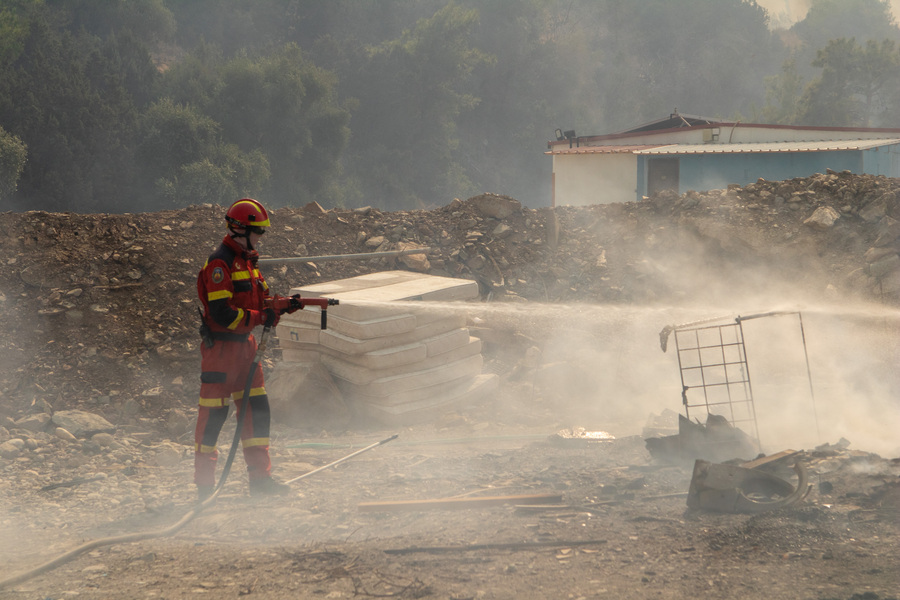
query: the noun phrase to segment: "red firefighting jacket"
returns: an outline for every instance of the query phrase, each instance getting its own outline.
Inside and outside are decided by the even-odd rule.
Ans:
[[[268,286],[258,269],[248,261],[248,253],[236,242],[230,236],[226,236],[217,250],[210,255],[198,276],[197,283],[198,295],[203,307],[203,320],[214,339],[236,340],[247,337],[254,327],[261,325],[265,322],[264,299],[270,295]]]

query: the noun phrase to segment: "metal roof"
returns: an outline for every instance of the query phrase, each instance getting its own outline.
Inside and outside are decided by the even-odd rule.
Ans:
[[[562,154],[620,154],[618,153],[633,154],[640,153],[639,151],[670,146],[667,144],[644,144],[640,145],[608,145],[586,146],[578,146],[558,148],[545,152],[545,154],[559,155]]]
[[[667,118],[660,119],[620,132],[622,134],[628,133],[649,132],[668,129],[709,125],[731,125],[731,122],[724,123],[719,119],[694,115],[687,115],[681,114],[676,111]]]
[[[705,144],[674,144],[649,147],[634,150],[634,154],[648,155],[701,154],[804,152],[863,150],[900,143],[900,138],[888,139],[838,140],[771,142],[738,143],[728,144],[709,143]]]

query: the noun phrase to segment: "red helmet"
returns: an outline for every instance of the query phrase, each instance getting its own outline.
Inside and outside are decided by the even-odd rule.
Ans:
[[[270,227],[270,223],[268,214],[265,208],[256,200],[248,198],[244,198],[233,203],[227,212],[225,218],[229,225],[234,227],[247,228],[253,227],[260,228]]]

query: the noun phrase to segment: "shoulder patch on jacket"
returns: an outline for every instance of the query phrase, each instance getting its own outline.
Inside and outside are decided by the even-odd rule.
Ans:
[[[211,277],[213,282],[217,284],[221,283],[224,279],[224,270],[220,267],[215,267],[212,273]]]

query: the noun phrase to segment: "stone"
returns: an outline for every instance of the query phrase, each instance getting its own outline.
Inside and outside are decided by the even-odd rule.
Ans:
[[[891,254],[897,254],[897,250],[895,248],[879,247],[873,247],[866,251],[864,256],[866,263],[873,263]]]
[[[108,447],[114,442],[114,437],[111,433],[102,432],[100,433],[95,433],[90,439],[101,447]]]
[[[475,207],[483,216],[498,219],[503,219],[509,216],[515,212],[521,210],[521,203],[511,197],[492,194],[483,194],[483,195],[470,198],[468,202],[474,205]]]
[[[32,432],[43,431],[51,420],[51,416],[46,413],[39,413],[26,416],[16,421],[15,426],[21,429],[25,429]]]
[[[809,226],[814,229],[823,230],[830,229],[840,217],[840,213],[834,209],[828,206],[823,206],[816,209],[810,217],[803,221],[804,224]]]
[[[169,434],[174,437],[177,437],[187,432],[191,429],[192,419],[185,414],[176,410],[171,410],[166,418],[166,429]]]
[[[60,439],[67,441],[75,441],[78,439],[74,435],[64,428],[60,427],[57,427],[54,432],[55,436]]]
[[[888,274],[898,270],[900,270],[900,255],[894,253],[868,265],[868,272],[870,276],[877,278],[881,278]]]
[[[0,444],[0,457],[8,459],[16,458],[25,448],[25,442],[19,438],[14,438]]]
[[[896,270],[886,274],[877,281],[875,293],[879,294],[896,296],[896,295],[900,294],[900,270]]]
[[[890,245],[900,237],[900,221],[888,216],[884,216],[878,223],[876,227],[877,237],[874,243],[874,247],[882,247]]]
[[[99,432],[106,432],[110,433],[115,431],[116,427],[104,418],[98,415],[84,411],[78,410],[65,410],[63,411],[57,411],[52,418],[52,423],[67,430],[75,436],[79,438],[85,438]]]
[[[508,237],[514,233],[513,229],[505,223],[500,223],[492,232],[492,236],[499,239],[504,239]]]
[[[887,213],[887,204],[883,199],[878,201],[872,202],[859,210],[859,217],[865,221],[871,223],[875,223],[881,220]]]
[[[412,271],[426,273],[430,270],[431,266],[426,253],[420,254],[409,254],[398,257],[398,261],[403,264]],[[401,242],[397,244],[397,250],[409,250],[421,248],[421,246],[414,244]]]
[[[314,214],[324,214],[327,212],[318,202],[312,201],[305,205],[302,210],[307,213]]]
[[[171,467],[177,465],[180,461],[182,457],[182,453],[171,446],[162,446],[158,451],[155,457],[156,464],[161,467]]]

